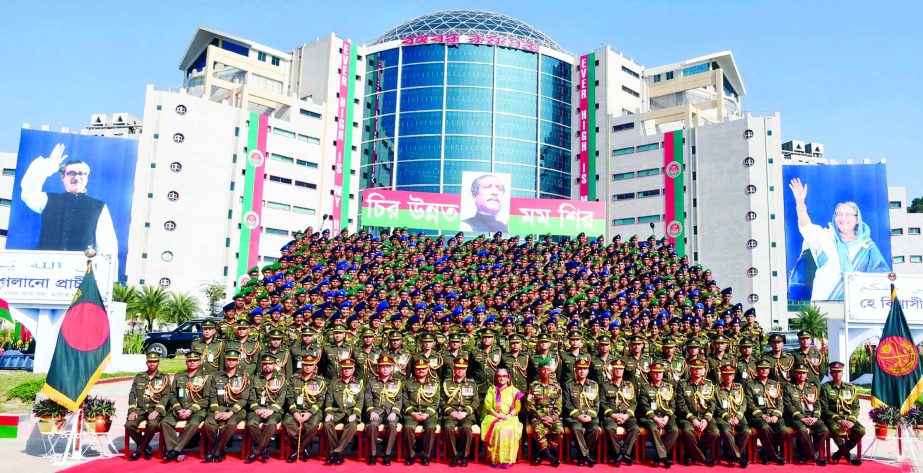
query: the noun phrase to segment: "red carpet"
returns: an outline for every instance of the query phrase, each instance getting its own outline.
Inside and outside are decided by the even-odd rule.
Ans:
[[[541,473],[616,472],[620,470],[646,473],[667,472],[663,467],[657,468],[647,465],[622,466],[617,469],[604,464],[598,464],[592,469],[565,464],[556,469],[546,465],[535,467],[522,462],[507,470],[498,470],[482,464],[470,464],[468,468],[451,468],[445,463],[431,463],[427,468],[418,464],[409,467],[396,462],[386,467],[379,464],[374,467],[349,459],[341,466],[328,466],[316,459],[296,464],[289,464],[276,458],[271,459],[267,464],[256,463],[247,465],[238,458],[230,458],[219,464],[202,464],[196,457],[189,457],[185,462],[164,464],[157,459],[130,462],[121,457],[93,461],[64,470],[68,472],[107,473],[123,473],[139,471],[155,473],[174,473],[211,471],[216,472],[268,472],[277,473],[314,471],[347,473],[420,472],[425,468],[439,470],[431,473],[482,473],[507,471],[525,473],[532,472]],[[783,466],[752,464],[745,469],[736,466],[732,468],[723,463],[715,467],[674,465],[668,472],[673,473],[744,473],[779,473],[791,468],[807,469],[821,473],[899,473],[899,468],[866,460],[861,467],[840,464],[823,467],[790,465]]]

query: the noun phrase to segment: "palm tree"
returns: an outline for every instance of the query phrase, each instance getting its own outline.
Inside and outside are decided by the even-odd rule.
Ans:
[[[129,306],[130,306],[134,303],[138,296],[138,291],[137,287],[123,283],[116,283],[113,288],[112,298],[114,302],[122,302]]]
[[[812,304],[799,311],[797,318],[791,321],[791,325],[795,328],[808,331],[816,338],[821,339],[827,339],[828,334],[827,325],[827,315],[816,305]]]
[[[154,321],[162,318],[168,298],[168,294],[165,288],[158,286],[143,285],[133,306],[129,307],[130,313],[137,313],[145,324],[148,332],[153,330]]]
[[[187,294],[177,294],[171,293],[164,307],[163,320],[177,325],[190,319],[201,311],[197,299]]]

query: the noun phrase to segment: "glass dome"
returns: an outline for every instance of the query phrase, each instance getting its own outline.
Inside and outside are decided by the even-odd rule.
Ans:
[[[505,15],[481,10],[445,10],[420,16],[403,23],[389,30],[371,42],[373,45],[409,37],[444,34],[496,36],[502,36],[534,43],[564,53],[568,53],[553,40],[537,29],[521,21]]]

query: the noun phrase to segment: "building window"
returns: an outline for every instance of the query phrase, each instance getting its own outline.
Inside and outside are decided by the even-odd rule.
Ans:
[[[614,219],[611,224],[615,226],[619,225],[623,225],[634,224],[636,219],[632,217],[630,218],[626,218]]]
[[[280,64],[280,58],[273,56],[271,60],[271,64],[274,66],[279,66]]]
[[[291,131],[279,128],[274,127],[272,131],[275,134],[291,138],[295,138],[295,133]]]
[[[12,202],[12,199],[0,198],[0,206],[11,206]]]
[[[613,180],[621,180],[630,179],[635,177],[635,172],[627,172],[623,173],[613,174]]]
[[[297,139],[313,144],[320,144],[320,140],[317,138],[305,135],[299,134],[298,133],[297,138]]]
[[[661,195],[661,191],[660,189],[656,189],[654,190],[650,190],[638,192],[637,196],[640,198],[648,197],[657,196]]]
[[[620,87],[624,93],[625,92],[635,97],[640,97],[639,93],[625,86]]]
[[[665,73],[666,80],[672,80],[674,77],[674,71],[670,71]]]
[[[751,167],[755,164],[755,160],[751,157],[748,157],[743,160],[743,165],[746,167]]]
[[[167,195],[167,199],[172,202],[178,201],[179,197],[179,196],[178,192],[174,191],[169,191]]]
[[[641,152],[646,151],[655,150],[659,149],[659,143],[650,143],[652,144],[641,145],[637,147],[637,152]]]
[[[898,236],[903,235],[903,229],[901,228],[892,228],[891,231],[891,235],[894,236]]]
[[[921,234],[921,230],[920,227],[909,227],[908,230],[908,235],[919,235]]]
[[[682,70],[683,76],[689,76],[709,71],[709,63],[705,63],[694,66],[687,67]]]
[[[317,185],[315,184],[305,182],[301,181],[295,180],[294,185],[297,187],[301,187],[309,189],[317,189]]]
[[[179,115],[185,115],[187,111],[187,109],[184,105],[180,104],[175,107],[175,112]]]
[[[630,123],[626,123],[618,125],[613,126],[613,132],[617,132],[625,130],[629,130],[634,128],[634,122],[628,122]]]
[[[749,210],[746,214],[746,220],[749,221],[754,221],[757,217],[757,216],[756,212],[750,211]]]
[[[636,173],[638,177],[642,177],[654,175],[659,175],[661,171],[660,168],[652,168],[650,169],[640,170]]]
[[[889,208],[892,209],[897,209],[901,208],[901,202],[899,201],[890,201],[889,204]]]
[[[311,111],[303,109],[300,109],[300,114],[307,117],[317,119],[321,119],[321,115],[322,114]]]
[[[911,255],[910,258],[910,262],[913,263],[919,263],[923,262],[923,255]]]
[[[159,280],[159,285],[162,287],[169,287],[171,284],[171,280],[168,278],[164,277]]]
[[[634,147],[625,147],[627,148],[622,148],[616,149],[612,151],[612,155],[615,156],[630,154],[634,153]]]
[[[185,139],[184,135],[181,133],[175,133],[173,136],[173,141],[176,143],[183,143]]]
[[[647,216],[642,216],[638,217],[638,223],[642,223],[657,222],[661,221],[662,218],[661,215],[649,215]]]
[[[617,201],[633,199],[636,195],[632,192],[629,193],[615,194],[612,199],[613,201]]]
[[[630,69],[625,66],[621,66],[622,71],[623,71],[631,76],[635,78],[640,78],[640,74]]]
[[[660,74],[657,74],[653,76],[653,81],[654,83],[658,83],[661,82],[661,78],[662,79]]]
[[[750,267],[747,271],[747,275],[750,277],[754,277],[758,275],[758,271],[757,268],[753,267]]]
[[[759,300],[759,296],[756,294],[750,294],[747,299],[751,304],[753,303],[757,303]]]
[[[2,175],[7,176],[15,176],[15,173],[16,169],[14,168],[4,168],[2,172]]]
[[[308,215],[314,215],[316,214],[316,210],[314,209],[296,206],[292,206],[292,210],[296,213],[298,213]]]
[[[316,169],[318,168],[318,164],[298,159],[296,162],[297,165],[307,167],[312,169]]]
[[[272,209],[288,211],[290,210],[290,205],[271,201],[267,201],[266,204],[267,207]]]
[[[266,227],[264,231],[268,234],[277,235],[281,235],[285,236],[289,235],[289,232],[285,230]]]
[[[757,192],[757,189],[755,185],[747,185],[745,189],[746,194],[753,194]]]
[[[174,256],[172,252],[168,251],[164,251],[161,255],[161,257],[162,261],[166,262],[170,262],[173,260]]]
[[[282,155],[275,153],[270,153],[270,158],[275,160],[284,162],[289,163],[294,163],[294,158]]]
[[[904,263],[905,261],[905,257],[903,256],[893,256],[893,263],[897,264],[900,263]]]
[[[267,57],[267,56],[265,52],[257,52],[257,60],[265,62]]]
[[[177,173],[181,171],[182,169],[182,165],[178,162],[174,162],[170,164],[170,170],[173,172]]]
[[[748,249],[753,249],[757,247],[757,240],[753,239],[751,239],[747,241],[746,245]]]
[[[176,225],[174,221],[166,221],[164,224],[164,229],[167,231],[174,231],[176,227]]]

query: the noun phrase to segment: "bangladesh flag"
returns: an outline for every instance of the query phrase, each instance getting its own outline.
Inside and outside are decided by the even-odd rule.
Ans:
[[[872,401],[873,407],[888,406],[900,409],[902,415],[906,413],[913,405],[923,387],[923,365],[921,365],[919,352],[914,343],[900,303],[897,298],[895,287],[891,284],[891,308],[882,333],[880,342],[875,352],[875,362],[872,367],[873,374]]]
[[[72,304],[64,316],[49,370],[42,392],[51,399],[72,411],[76,411],[83,402],[89,391],[101,375],[110,357],[110,328],[107,314],[92,269],[92,265],[88,263],[87,272],[73,299]]]

